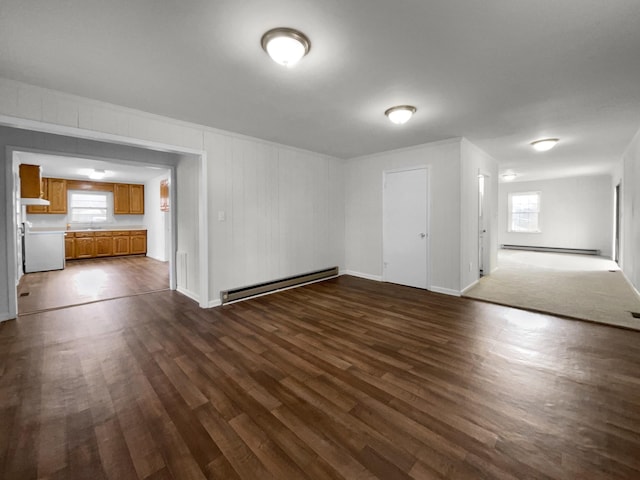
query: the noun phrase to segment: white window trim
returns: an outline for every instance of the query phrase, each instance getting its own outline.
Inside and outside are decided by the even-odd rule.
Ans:
[[[537,234],[542,233],[540,226],[541,226],[542,208],[541,209],[542,196],[540,191],[527,191],[523,192],[508,192],[507,229],[508,233],[523,234]],[[512,196],[515,195],[534,195],[532,194],[538,195],[538,229],[529,231],[517,231],[512,229]]]

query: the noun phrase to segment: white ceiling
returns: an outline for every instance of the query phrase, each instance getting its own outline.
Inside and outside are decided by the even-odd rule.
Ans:
[[[20,151],[14,153],[18,163],[23,164],[38,165],[42,167],[42,177],[89,180],[88,175],[81,170],[92,169],[105,170],[107,175],[101,182],[143,183],[149,180],[170,172],[166,167],[152,166],[137,166],[107,159],[92,159],[80,157],[62,156]]]
[[[180,0],[39,1],[3,0],[0,9],[0,76],[168,116],[346,158],[460,136],[466,137],[500,161],[501,171],[514,170],[521,180],[564,175],[608,172],[640,126],[640,1],[636,0],[481,0],[390,1],[386,0]],[[259,46],[263,32],[282,25],[305,31],[312,43],[310,54],[289,71],[271,61]],[[419,108],[415,117],[403,127],[391,124],[382,114],[389,106],[408,103]],[[535,153],[528,146],[532,140],[550,136],[562,139],[558,146],[547,154]]]

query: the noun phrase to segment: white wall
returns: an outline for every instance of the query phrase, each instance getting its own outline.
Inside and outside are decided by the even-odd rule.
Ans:
[[[209,236],[207,274],[211,304],[215,304],[220,290],[331,266],[344,267],[344,198],[343,161],[337,159],[244,136],[205,127],[0,78],[0,123],[11,124],[13,118],[1,118],[7,116],[79,129],[113,136],[114,142],[130,139],[133,144],[140,140],[156,143],[160,146],[173,146],[202,151],[207,155],[206,175],[208,202],[203,210],[208,212]],[[190,169],[186,163],[177,166],[177,193],[186,197],[177,199],[176,208],[193,221],[198,215],[197,200],[189,196],[199,190],[200,175]],[[179,252],[192,240],[197,242],[197,227],[177,232]],[[195,251],[189,258],[189,275],[195,275],[202,266]],[[200,279],[190,276],[188,290],[197,298]],[[218,211],[228,213],[226,222],[218,222]],[[6,232],[0,232],[0,252],[6,240]],[[6,302],[0,294],[0,311]]]
[[[429,166],[431,207],[430,216],[431,290],[457,294],[460,290],[460,171],[461,139],[454,139],[348,160],[346,168],[346,211],[345,266],[346,271],[367,277],[380,279],[382,275],[382,188],[383,171],[418,166]]]
[[[217,297],[222,290],[334,266],[344,267],[344,161],[318,154],[218,132],[206,132],[204,144],[209,156],[210,214],[210,236],[212,243],[209,266],[213,279],[210,292]],[[224,220],[219,220],[219,214],[224,216]]]
[[[488,177],[485,181],[485,205],[488,209],[485,213],[488,217],[487,231],[490,263],[484,268],[489,273],[497,267],[498,234],[498,166],[497,161],[467,140],[462,138],[461,147],[461,230],[460,267],[461,291],[473,284],[479,279],[479,188],[478,175],[482,174]]]
[[[147,256],[160,261],[169,261],[169,252],[167,248],[170,241],[170,227],[171,225],[170,212],[164,212],[160,210],[160,182],[164,180],[169,180],[169,173],[167,172],[146,182],[145,185],[145,207],[144,224],[147,231]]]
[[[636,289],[640,291],[640,131],[637,132],[623,156],[622,163],[622,194],[621,211],[622,215],[621,224],[621,247],[620,264],[627,278],[632,282]]]
[[[499,198],[499,243],[505,244],[585,249],[597,249],[601,251],[601,255],[610,257],[612,253],[613,199],[612,179],[609,175],[564,178],[540,181],[500,183]],[[541,191],[540,233],[508,233],[508,193],[528,191]]]

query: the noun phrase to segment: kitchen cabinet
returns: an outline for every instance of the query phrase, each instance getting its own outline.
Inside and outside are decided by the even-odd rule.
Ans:
[[[131,255],[146,255],[147,249],[147,230],[119,230],[113,231],[101,230],[99,231],[86,231],[66,232],[65,241],[65,255],[66,259],[79,259]]]
[[[19,169],[21,192],[21,198],[44,198],[43,195],[41,177],[41,167],[36,165],[20,164]]]
[[[65,241],[64,239],[65,247],[65,260],[67,260],[75,258],[75,251],[74,247],[75,239],[75,234],[68,231],[65,235]]]
[[[95,256],[100,257],[113,256],[113,238],[111,232],[95,232]]]
[[[27,206],[27,213],[32,214],[67,214],[67,180],[55,178],[43,178],[41,189],[44,199],[49,200],[50,204],[49,206],[43,206],[33,205]]]
[[[95,257],[95,240],[93,232],[76,232],[74,240],[74,258],[80,259],[81,258],[91,258]]]
[[[131,231],[130,240],[130,254],[146,254],[147,248],[147,238],[146,231]]]
[[[163,212],[167,212],[170,210],[169,187],[169,179],[165,179],[160,181],[160,210]]]
[[[124,255],[130,255],[130,239],[129,232],[114,232],[113,241],[113,256]]]
[[[128,184],[114,184],[114,188],[113,192],[114,196],[114,214],[130,214],[130,189]]]
[[[134,184],[129,185],[130,195],[130,214],[144,214],[144,185]]]
[[[114,214],[144,214],[144,185],[138,184],[114,184]]]
[[[46,183],[47,192],[45,198],[49,200],[50,204],[47,208],[50,214],[67,214],[67,184],[65,179],[51,178],[47,178]]]

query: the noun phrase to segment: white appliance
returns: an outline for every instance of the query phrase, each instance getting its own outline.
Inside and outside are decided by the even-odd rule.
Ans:
[[[27,229],[24,236],[24,272],[28,273],[63,269],[65,260],[64,231],[31,231]]]

